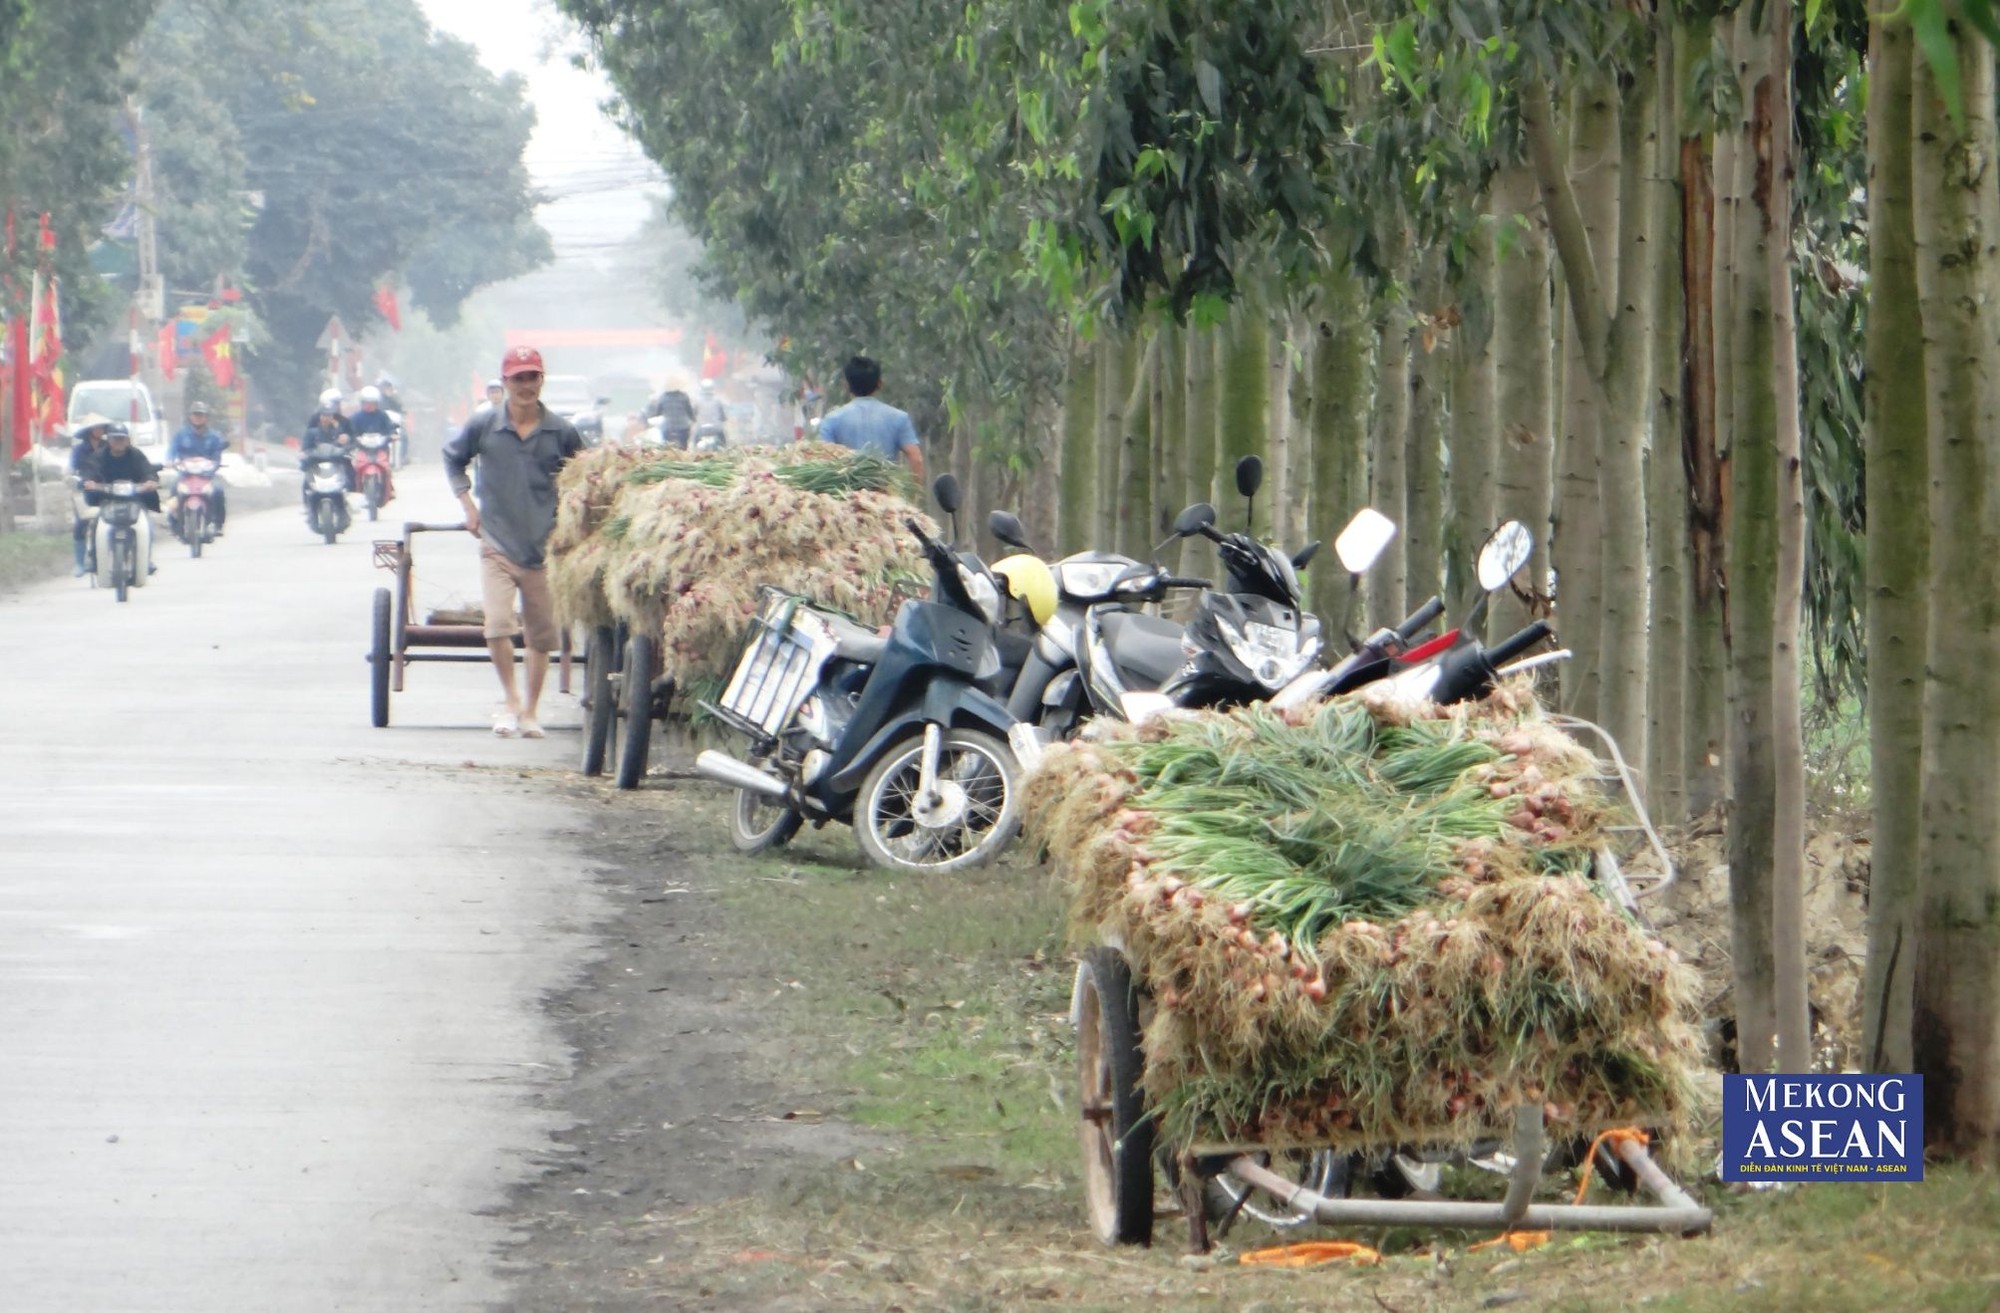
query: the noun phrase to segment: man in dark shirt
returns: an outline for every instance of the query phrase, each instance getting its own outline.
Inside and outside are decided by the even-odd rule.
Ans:
[[[536,713],[551,654],[560,642],[546,569],[546,542],[554,526],[557,504],[555,479],[562,466],[584,449],[574,425],[548,410],[539,400],[543,379],[543,360],[534,348],[516,347],[506,352],[501,371],[506,391],[505,405],[475,414],[446,446],[443,457],[450,485],[464,508],[467,528],[480,538],[485,638],[506,698],[506,709],[495,721],[494,732],[503,737],[543,737]],[[525,629],[526,698],[517,690],[512,637]],[[481,482],[476,503],[467,467],[477,458]],[[513,622],[517,594],[523,624]]]
[[[158,472],[149,459],[131,443],[129,428],[120,422],[107,427],[105,447],[86,460],[81,484],[87,505],[99,507],[115,482],[128,481],[135,484],[145,511],[160,512]],[[136,560],[145,566],[134,582],[140,585],[153,571],[150,554],[151,526],[147,515],[141,514],[136,523],[137,545]],[[97,558],[101,566],[106,561],[108,552],[107,529],[100,516],[96,533]]]

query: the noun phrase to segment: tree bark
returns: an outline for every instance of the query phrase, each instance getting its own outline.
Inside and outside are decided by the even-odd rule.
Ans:
[[[1689,591],[1687,494],[1688,484],[1682,458],[1685,310],[1682,298],[1684,262],[1668,255],[1683,244],[1670,238],[1682,234],[1680,76],[1686,60],[1686,28],[1676,25],[1670,40],[1660,43],[1659,140],[1652,158],[1658,175],[1651,190],[1660,249],[1654,261],[1655,287],[1651,437],[1647,469],[1648,545],[1652,586],[1648,665],[1649,733],[1646,781],[1648,807],[1656,822],[1675,826],[1686,817],[1685,759],[1686,755],[1685,693]]]
[[[1115,332],[1106,324],[1096,345],[1096,447],[1093,528],[1088,545],[1109,551],[1121,538],[1121,504],[1126,502],[1125,448],[1127,432],[1126,418],[1133,404],[1131,382],[1138,361],[1139,343],[1131,333]]]
[[[1383,306],[1376,320],[1378,366],[1369,447],[1370,505],[1399,524],[1399,530],[1369,572],[1367,597],[1370,629],[1398,624],[1407,613],[1401,606],[1405,593],[1409,516],[1406,476],[1407,438],[1410,414],[1411,335],[1407,310],[1399,304]]]
[[[2000,775],[1994,749],[2000,729],[2000,461],[1993,446],[2000,429],[2000,325],[1994,320],[2000,301],[2000,192],[1996,192],[1994,52],[1977,33],[1952,23],[1961,94],[1961,123],[1948,114],[1927,61],[1915,60],[1912,169],[1916,268],[1924,330],[1932,522],[1928,685],[1924,701],[1922,852],[1912,1008],[1912,1051],[1915,1070],[1924,1076],[1926,1145],[1989,1167],[2000,1160],[2000,869]]]
[[[1927,515],[1896,515],[1893,523],[1878,511],[1866,550],[1867,590],[1868,703],[1872,812],[1866,976],[1863,989],[1864,1060],[1871,1071],[1911,1071],[1911,992],[1917,943],[1914,924],[1919,895],[1924,674],[1930,617],[1928,603],[1931,527]],[[1912,211],[1912,37],[1907,24],[1871,22],[1868,112],[1869,293],[1865,374],[1865,505],[1875,508],[1926,506],[1929,494],[1926,367]]]
[[[1236,466],[1243,457],[1254,455],[1265,460],[1268,388],[1266,377],[1269,331],[1262,310],[1247,302],[1237,306],[1222,334],[1222,369],[1219,386],[1218,446],[1212,499],[1224,523],[1249,525],[1247,531],[1260,538],[1269,534],[1270,497],[1262,493],[1255,499],[1255,517],[1239,520],[1245,504],[1236,487]],[[1266,458],[1267,484],[1270,471]]]
[[[1159,335],[1151,332],[1141,348],[1135,338],[1127,355],[1125,373],[1127,385],[1118,442],[1118,476],[1112,490],[1112,511],[1115,531],[1114,546],[1120,553],[1144,560],[1157,539],[1150,536],[1152,519],[1152,417],[1159,350]]]
[[[1188,483],[1187,462],[1185,359],[1187,331],[1171,322],[1161,328],[1156,389],[1156,410],[1158,418],[1157,454],[1154,473],[1153,522],[1149,534],[1155,544],[1165,538],[1172,519],[1183,506]]]
[[[1479,548],[1496,525],[1498,436],[1494,339],[1496,284],[1494,226],[1500,219],[1490,193],[1466,245],[1465,263],[1456,299],[1463,320],[1453,333],[1450,356],[1451,404],[1448,430],[1450,523],[1446,534],[1448,615],[1465,616],[1479,590],[1472,563]]]
[[[1056,537],[1058,555],[1086,549],[1096,544],[1098,437],[1097,390],[1098,352],[1091,344],[1079,342],[1072,346],[1066,379],[1061,427],[1060,477],[1061,497],[1057,510],[1058,530]]]
[[[1408,509],[1406,572],[1402,611],[1406,616],[1441,592],[1444,555],[1444,479],[1442,433],[1443,392],[1449,377],[1450,355],[1434,319],[1442,300],[1442,256],[1425,259],[1419,285],[1420,309],[1434,320],[1418,328],[1411,351],[1409,420],[1405,463],[1406,492]]]
[[[1214,329],[1190,326],[1183,336],[1185,404],[1183,424],[1186,480],[1181,499],[1182,506],[1213,500],[1218,428],[1217,417],[1217,333]],[[1178,573],[1197,576],[1204,567],[1198,564],[1207,545],[1196,537],[1181,540]]]
[[[1510,225],[1511,240],[1497,266],[1492,351],[1497,384],[1496,416],[1499,434],[1495,518],[1519,520],[1534,534],[1534,556],[1515,584],[1531,593],[1526,606],[1503,599],[1495,602],[1493,632],[1510,633],[1546,612],[1553,470],[1552,372],[1554,367],[1550,253],[1532,170],[1523,165],[1501,169],[1493,185],[1493,214]]]
[[[1339,275],[1324,284],[1322,309],[1315,322],[1310,356],[1312,511],[1323,535],[1331,538],[1366,501],[1370,354],[1377,335],[1368,321],[1355,281]],[[1353,584],[1328,547],[1310,571],[1311,605],[1331,637],[1353,629]]]

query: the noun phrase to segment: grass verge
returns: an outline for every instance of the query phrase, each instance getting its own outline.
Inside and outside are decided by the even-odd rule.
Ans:
[[[2000,1265],[1991,1257],[2000,1226],[2000,1186],[1993,1177],[1940,1168],[1918,1185],[1814,1186],[1737,1195],[1709,1186],[1717,1224],[1707,1239],[1570,1235],[1525,1253],[1468,1250],[1483,1234],[1353,1233],[1388,1252],[1380,1267],[1279,1270],[1238,1267],[1236,1253],[1292,1238],[1246,1222],[1210,1257],[1187,1258],[1179,1218],[1161,1217],[1153,1249],[1106,1250],[1089,1234],[1080,1194],[1062,893],[1021,857],[983,872],[913,880],[863,867],[849,833],[832,827],[779,854],[745,859],[728,850],[722,805],[714,795],[690,789],[687,832],[715,837],[705,871],[718,886],[737,951],[771,972],[770,1020],[789,1041],[774,1079],[810,1098],[793,1117],[839,1117],[866,1131],[875,1148],[791,1174],[778,1189],[648,1223],[628,1240],[659,1242],[662,1256],[646,1269],[663,1293],[748,1307],[993,1310],[1060,1304],[1082,1309],[1566,1309],[1765,1310],[1988,1309],[2000,1301]]]
[[[58,576],[72,565],[71,538],[66,530],[60,534],[25,531],[0,534],[0,591],[14,591],[28,584]]]

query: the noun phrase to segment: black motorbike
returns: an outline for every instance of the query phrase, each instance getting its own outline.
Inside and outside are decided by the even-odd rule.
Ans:
[[[107,486],[97,509],[98,518],[93,559],[94,582],[106,582],[106,575],[119,603],[127,602],[130,589],[141,585],[148,563],[141,559],[139,527],[146,513],[148,493],[130,480],[118,480]]]
[[[327,544],[332,545],[353,523],[346,496],[353,481],[353,469],[347,453],[335,444],[321,443],[310,448],[301,460],[307,522],[312,531],[321,535]]]
[[[741,851],[758,851],[787,842],[804,821],[852,823],[864,853],[880,867],[914,872],[958,870],[986,863],[1010,841],[1020,824],[1020,771],[1005,738],[1012,719],[998,697],[1009,674],[996,629],[1002,615],[999,587],[979,557],[936,541],[914,519],[907,523],[933,570],[931,598],[904,602],[885,636],[807,600],[767,588],[755,625],[723,694],[707,710],[749,740],[744,759],[710,749],[695,764],[700,775],[738,788],[731,838]],[[956,480],[945,474],[935,486],[938,503],[954,513],[959,502]]]

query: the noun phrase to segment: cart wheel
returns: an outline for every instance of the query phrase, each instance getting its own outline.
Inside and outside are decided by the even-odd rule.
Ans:
[[[613,626],[599,625],[591,631],[585,658],[585,701],[587,712],[581,768],[583,775],[595,777],[602,773],[614,739],[617,713],[615,683],[612,677],[616,656],[616,636]]]
[[[646,774],[652,736],[652,672],[654,665],[654,641],[646,635],[636,634],[630,638],[626,650],[622,688],[622,705],[624,741],[619,755],[616,783],[621,790],[637,789]]]
[[[370,655],[371,719],[374,728],[388,727],[390,720],[390,685],[393,660],[392,637],[392,595],[388,588],[378,588],[373,594],[372,639]]]
[[[1128,965],[1116,948],[1099,947],[1088,950],[1079,966],[1076,985],[1080,1132],[1084,1163],[1084,1186],[1093,1229],[1106,1244],[1150,1244],[1154,1214],[1154,1123],[1146,1114],[1138,1085],[1142,1067],[1136,991]]]

